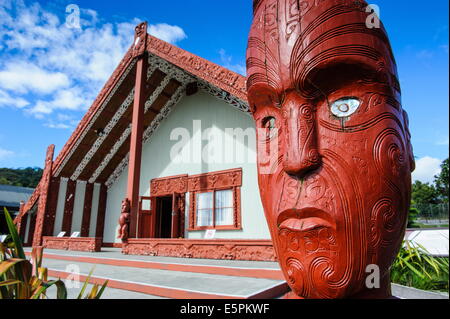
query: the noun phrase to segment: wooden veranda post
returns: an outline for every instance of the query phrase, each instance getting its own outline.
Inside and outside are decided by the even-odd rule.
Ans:
[[[145,88],[147,77],[147,73],[148,63],[147,56],[145,51],[147,38],[147,23],[143,22],[136,27],[135,32],[135,38],[133,55],[137,60],[135,85],[134,100],[132,118],[132,127],[130,143],[129,164],[127,190],[127,197],[130,202],[130,225],[129,238],[137,238],[137,218],[139,207],[139,191],[140,175],[142,151],[143,127],[143,122],[145,102]]]

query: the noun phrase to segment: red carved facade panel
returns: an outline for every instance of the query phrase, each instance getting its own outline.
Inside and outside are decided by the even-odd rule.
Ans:
[[[54,153],[55,145],[50,145],[47,149],[44,169],[42,177],[40,183],[40,194],[36,216],[36,222],[34,234],[32,244],[33,242],[33,246],[40,246],[42,242],[42,237],[44,229],[44,225],[46,214],[47,206],[48,192],[50,188],[51,180],[52,168],[52,164]]]
[[[43,237],[43,247],[50,249],[54,249],[74,251],[99,252],[101,251],[102,242],[102,238],[90,238],[82,237],[78,238],[64,237],[58,238],[60,237]]]
[[[217,259],[241,260],[262,261],[276,261],[274,249],[270,240],[202,240],[180,239],[129,239],[127,244],[123,244],[122,251],[124,254],[135,255],[146,255],[172,257],[196,258]]]
[[[188,183],[188,191],[190,192],[203,191],[215,189],[223,189],[242,186],[242,169],[241,168],[237,169],[234,169],[215,172],[211,172],[207,173],[189,176]]]
[[[50,186],[48,202],[46,213],[46,220],[45,222],[43,236],[52,236],[53,234],[56,215],[58,198],[60,185],[60,178],[52,178]]]
[[[224,230],[234,230],[241,229],[241,195],[240,188],[242,185],[242,168],[234,169],[207,173],[189,176],[188,181],[188,191],[190,192],[189,211],[189,226],[188,230],[198,230],[212,228]],[[233,225],[222,226],[200,227],[196,225],[196,209],[197,205],[196,200],[196,194],[200,192],[219,190],[225,190],[228,189],[233,190]]]
[[[89,183],[86,184],[84,202],[82,219],[80,236],[83,237],[88,237],[89,235],[89,231],[91,216],[92,204],[94,185],[95,184]]]
[[[28,231],[28,235],[27,242],[23,244],[25,244],[25,246],[32,246],[33,242],[35,229],[36,221],[36,213],[29,215],[29,221],[30,225]],[[27,215],[25,215],[25,218],[28,218]]]
[[[23,214],[23,212],[25,204],[22,200],[20,203],[19,209],[19,213],[17,217],[14,221],[15,225],[16,225],[17,231],[19,235],[22,239],[22,241],[23,243],[27,221],[27,216]]]
[[[98,238],[103,238],[105,219],[106,212],[107,196],[107,189],[106,185],[102,184],[101,184],[100,188],[99,197],[98,211],[97,215],[96,236]]]
[[[72,223],[73,212],[75,197],[76,190],[76,186],[77,182],[69,179],[67,182],[67,186],[65,198],[64,212],[62,226],[62,231],[66,232],[65,236],[69,236],[71,235]]]
[[[171,195],[175,193],[183,194],[187,192],[188,179],[188,175],[181,175],[177,176],[153,179],[150,184],[150,191],[151,197],[155,197],[166,196]]]

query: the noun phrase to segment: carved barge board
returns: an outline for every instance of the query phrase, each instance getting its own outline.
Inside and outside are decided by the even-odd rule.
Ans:
[[[48,147],[46,154],[45,164],[44,168],[43,175],[40,182],[40,195],[38,203],[37,213],[36,218],[36,223],[33,238],[33,246],[40,246],[42,242],[42,235],[43,235],[47,206],[48,193],[50,188],[52,171],[52,165],[55,147],[53,144]]]

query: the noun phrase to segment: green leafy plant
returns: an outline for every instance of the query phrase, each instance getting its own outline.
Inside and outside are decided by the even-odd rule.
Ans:
[[[413,243],[409,240],[405,240],[399,253],[391,268],[391,278],[392,282],[424,290],[445,291],[449,291],[449,262],[448,258],[435,257],[431,256],[423,246]]]
[[[419,209],[414,206],[415,204],[415,203],[412,199],[411,204],[411,205],[409,209],[408,220],[407,228],[418,228],[418,226],[416,220],[420,213]]]
[[[0,244],[0,299],[44,299],[48,298],[47,291],[50,287],[56,287],[56,299],[67,299],[67,290],[63,281],[59,280],[48,280],[48,272],[47,268],[42,267],[43,247],[33,247],[31,255],[31,261],[27,259],[20,239],[16,228],[8,211],[4,208],[9,234],[4,242]],[[99,299],[103,293],[107,285],[107,280],[100,288],[98,284],[94,285],[89,293],[83,298],[88,299]],[[93,271],[91,271],[83,286],[77,299],[82,299]]]

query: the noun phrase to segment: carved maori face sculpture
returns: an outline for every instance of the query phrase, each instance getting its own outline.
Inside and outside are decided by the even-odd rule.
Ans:
[[[254,0],[254,18],[248,41],[247,62],[247,74],[248,98],[257,128],[259,185],[266,216],[281,267],[295,297],[308,298],[376,297],[381,298],[390,296],[389,268],[397,253],[404,235],[410,199],[411,171],[415,169],[406,112],[402,109],[395,60],[384,28],[368,28],[365,21],[370,18],[364,1],[324,0]],[[380,288],[369,289],[365,284],[367,276],[374,271],[369,265],[376,265],[380,272]]]

